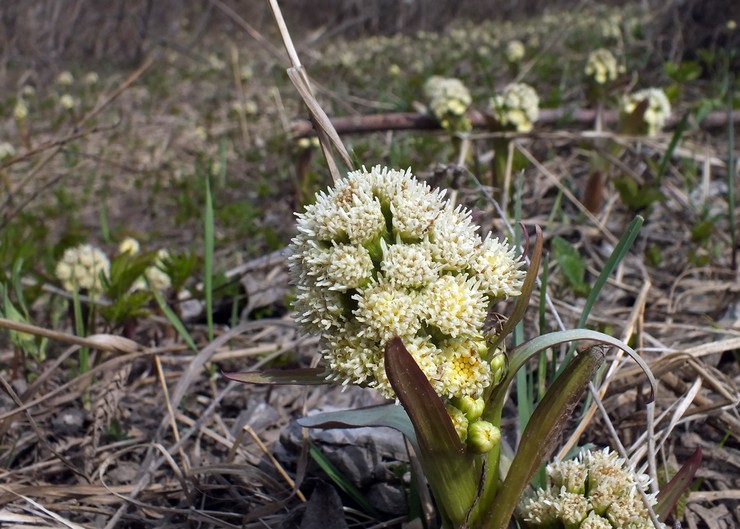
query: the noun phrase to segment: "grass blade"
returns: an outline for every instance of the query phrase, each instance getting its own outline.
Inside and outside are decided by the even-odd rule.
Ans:
[[[210,177],[206,174],[205,181],[206,191],[205,202],[204,229],[204,242],[205,246],[204,251],[204,283],[208,337],[209,341],[213,341],[214,337],[213,306],[213,268],[214,246],[214,217],[213,204],[210,185]]]
[[[182,322],[175,312],[168,306],[161,294],[157,290],[153,289],[152,292],[159,306],[163,313],[167,318],[183,340],[193,351],[198,352],[198,348]]]

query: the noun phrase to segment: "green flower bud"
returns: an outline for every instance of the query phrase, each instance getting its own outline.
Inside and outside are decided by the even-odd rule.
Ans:
[[[488,421],[477,421],[469,425],[467,443],[470,448],[479,453],[486,453],[493,449],[500,441],[501,436],[500,429]]]
[[[481,416],[485,408],[485,401],[481,398],[475,399],[469,396],[464,396],[454,400],[455,407],[462,411],[465,415],[468,421],[475,421]]]
[[[506,355],[500,352],[497,352],[492,359],[490,363],[491,370],[492,376],[492,384],[495,385],[499,384],[503,379],[506,373]]]
[[[468,419],[462,411],[451,405],[447,404],[445,406],[452,421],[453,425],[461,440],[461,441],[465,441],[468,435],[468,427],[469,423]]]

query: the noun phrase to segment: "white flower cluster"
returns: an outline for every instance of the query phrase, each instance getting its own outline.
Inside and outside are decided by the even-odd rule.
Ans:
[[[171,280],[169,276],[163,269],[165,260],[169,258],[169,252],[165,249],[160,249],[152,266],[148,267],[144,272],[144,277],[141,277],[135,281],[132,290],[145,290],[148,286],[153,290],[160,292],[167,290],[171,285]],[[138,254],[140,250],[140,243],[135,239],[131,237],[126,237],[119,245],[118,249],[120,254],[128,253],[132,255]]]
[[[88,244],[82,244],[75,247],[69,248],[65,251],[55,270],[56,277],[61,281],[64,288],[71,292],[78,290],[86,290],[92,294],[96,294],[102,291],[101,275],[108,275],[110,263],[105,253],[101,250]]]
[[[503,127],[515,130],[519,132],[530,132],[539,115],[539,99],[535,90],[529,85],[522,83],[512,83],[505,87],[503,93],[495,95],[490,101],[490,108],[496,119]]]
[[[619,70],[617,61],[613,54],[608,49],[600,48],[593,51],[589,54],[587,62],[584,71],[587,76],[592,79],[598,84],[604,84],[616,80]]]
[[[466,87],[459,79],[453,78],[446,78],[438,76],[432,76],[426,82],[423,89],[425,97],[429,104],[430,109],[435,118],[439,121],[443,128],[447,129],[456,124],[462,124],[467,121],[465,118],[465,113],[472,102],[472,98],[469,91]]]
[[[647,136],[655,136],[664,126],[671,113],[671,106],[665,93],[662,89],[656,88],[647,88],[628,95],[623,98],[621,104],[621,111],[625,114],[631,114],[636,111],[639,105],[646,101],[647,105],[643,114],[643,120],[647,128]]]
[[[306,330],[323,334],[323,354],[332,373],[332,380],[375,387],[388,397],[394,397],[384,369],[384,346],[395,336],[399,336],[439,394],[446,398],[477,396],[492,382],[491,355],[483,335],[483,326],[490,304],[497,299],[519,295],[524,274],[512,248],[495,238],[481,239],[468,211],[460,207],[456,208],[443,199],[444,193],[416,180],[411,172],[377,167],[352,172],[334,187],[317,195],[315,203],[298,216],[298,235],[292,240],[291,273],[298,290],[295,305],[298,320]]]
[[[507,43],[505,54],[508,62],[514,64],[518,63],[524,58],[525,52],[525,46],[521,41],[517,40],[513,40]]]
[[[7,142],[0,142],[0,161],[10,158],[14,157],[16,153],[15,147],[11,143]]]
[[[646,491],[650,481],[647,475],[638,473],[613,451],[606,449],[600,451],[583,450],[577,459],[553,463],[546,466],[550,485],[545,489],[541,489],[532,497],[524,499],[519,506],[519,512],[527,528],[534,529],[556,527],[564,527],[576,529],[655,529],[639,490]],[[647,495],[652,506],[656,503],[655,495]]]

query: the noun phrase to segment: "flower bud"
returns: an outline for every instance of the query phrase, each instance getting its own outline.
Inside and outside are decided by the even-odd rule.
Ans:
[[[490,363],[492,378],[492,384],[495,385],[499,384],[503,379],[506,373],[506,355],[500,352],[497,352],[492,359]]]
[[[486,453],[493,449],[500,441],[501,436],[500,429],[488,421],[477,421],[469,425],[468,430],[467,445],[473,450],[479,453]]]
[[[454,400],[455,407],[463,412],[468,421],[475,421],[481,416],[485,408],[485,402],[483,398],[478,398],[476,399],[470,396],[463,396]]]
[[[468,427],[469,423],[468,419],[461,410],[451,405],[445,405],[447,411],[452,421],[454,427],[461,441],[465,441],[468,434]]]

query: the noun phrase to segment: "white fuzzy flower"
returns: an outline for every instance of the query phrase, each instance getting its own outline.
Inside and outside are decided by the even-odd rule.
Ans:
[[[96,72],[92,71],[86,74],[83,79],[84,84],[89,86],[93,86],[99,82],[99,76]]]
[[[166,249],[160,249],[153,265],[149,267],[145,270],[144,275],[149,286],[153,290],[160,292],[167,290],[171,285],[171,279],[168,274],[164,271],[165,261],[170,258],[169,253]]]
[[[395,244],[389,245],[382,241],[383,255],[382,269],[385,279],[394,285],[402,287],[416,288],[425,286],[437,278],[439,271],[439,265],[432,260],[432,254],[429,245],[421,244]]]
[[[63,94],[59,99],[59,103],[62,108],[66,110],[70,110],[74,109],[77,104],[77,102],[73,96],[69,94]]]
[[[604,84],[613,81],[617,79],[619,69],[617,61],[613,54],[609,50],[604,48],[593,50],[589,55],[584,71],[587,76],[592,79],[598,84]]]
[[[525,53],[525,46],[521,41],[517,40],[513,40],[507,43],[505,55],[506,54],[507,61],[513,64],[519,63],[524,57]]]
[[[11,143],[7,142],[0,142],[0,161],[10,158],[15,157],[16,151],[14,147]]]
[[[345,384],[360,384],[377,389],[389,398],[395,396],[385,373],[384,348],[391,339],[398,336],[437,392],[446,399],[480,395],[493,381],[482,327],[491,301],[474,266],[484,246],[466,209],[452,207],[443,199],[444,193],[416,180],[410,172],[377,167],[351,172],[332,188],[318,194],[315,202],[298,215],[297,234],[291,242],[290,271],[297,288],[295,304],[296,319],[307,331],[322,333],[322,354],[331,371],[330,379]],[[502,243],[500,250],[507,256],[509,251]]]
[[[637,110],[638,106],[644,103],[646,106],[643,115],[643,120],[646,126],[648,136],[655,136],[664,126],[671,113],[671,107],[667,97],[664,91],[658,88],[647,88],[626,96],[622,99],[621,106],[621,111],[625,114],[631,114]]]
[[[64,253],[62,258],[58,263],[55,270],[55,274],[62,284],[65,290],[72,291],[84,289],[92,293],[101,293],[102,287],[101,274],[108,275],[110,263],[107,257],[103,251],[88,244],[83,244],[67,249]]]
[[[519,506],[520,515],[528,528],[560,527],[584,529],[647,529],[653,527],[647,508],[638,490],[648,491],[649,479],[645,474],[640,474],[614,452],[606,449],[599,451],[583,450],[577,459],[547,465],[549,484],[547,488],[538,490],[535,496],[524,499]],[[654,505],[656,501],[655,495],[648,495],[649,502]]]
[[[476,272],[481,281],[481,289],[493,298],[512,297],[519,296],[525,273],[521,268],[524,264],[523,260],[517,259],[513,248],[495,238],[488,236],[478,248],[471,266]]]
[[[507,86],[501,94],[497,94],[491,99],[490,106],[491,112],[502,127],[515,130],[519,132],[530,132],[539,115],[539,97],[533,88],[523,83],[514,83]]]
[[[67,71],[62,71],[57,77],[56,81],[60,86],[67,87],[72,85],[74,81],[74,78],[71,72]]]
[[[135,239],[131,237],[127,237],[119,244],[118,248],[119,254],[129,253],[132,255],[138,254],[140,250],[140,243]]]
[[[465,113],[472,102],[472,98],[468,89],[459,79],[436,76],[431,76],[424,85],[424,94],[432,114],[446,129],[452,127],[456,130],[464,131],[469,129],[469,123],[464,117]]]
[[[469,211],[459,206],[454,209],[449,204],[439,214],[429,234],[428,242],[433,258],[443,270],[458,271],[466,269],[474,258],[481,243],[480,237],[476,234],[478,227],[472,222]]]
[[[27,104],[23,98],[19,98],[16,103],[14,107],[14,117],[16,121],[21,122],[25,121],[27,117],[29,112]]]
[[[444,275],[431,284],[424,292],[420,302],[423,307],[423,318],[427,324],[436,328],[443,334],[455,338],[461,336],[475,334],[481,329],[486,316],[488,303],[475,278],[469,278],[463,274],[458,275]]]

